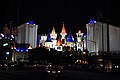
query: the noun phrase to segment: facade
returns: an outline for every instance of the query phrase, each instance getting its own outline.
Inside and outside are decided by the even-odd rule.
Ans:
[[[31,48],[36,48],[37,46],[37,33],[38,25],[34,24],[34,23],[35,22],[31,21],[29,22],[28,22],[19,26],[18,27],[18,36],[17,43],[22,43],[29,44],[33,47]]]
[[[93,21],[91,22],[87,24],[86,23],[87,33],[87,48],[89,52],[96,52],[100,51],[107,52],[107,48],[108,50],[107,45],[108,45],[107,40],[109,40],[109,48],[110,52],[116,52],[120,51],[120,45],[117,44],[120,44],[120,35],[119,37],[120,32],[120,28],[116,26],[108,24],[110,25],[108,25],[109,27],[109,39],[107,39],[107,24],[105,23]]]

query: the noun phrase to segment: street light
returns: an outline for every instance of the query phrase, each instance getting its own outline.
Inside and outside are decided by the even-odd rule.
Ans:
[[[9,70],[8,64],[9,60],[8,62],[8,57],[10,53],[11,52],[6,52],[7,57],[6,58],[7,62],[7,66],[6,70]]]
[[[6,52],[7,55],[11,54],[9,53],[11,52]]]

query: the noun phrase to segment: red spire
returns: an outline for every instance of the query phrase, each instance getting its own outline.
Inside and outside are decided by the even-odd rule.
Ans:
[[[81,34],[81,30],[80,31],[79,29],[78,34]]]
[[[59,37],[57,42],[56,45],[57,46],[62,46],[62,42],[60,37]]]
[[[65,26],[64,25],[64,21],[63,23],[61,34],[62,32],[62,34],[66,33]]]

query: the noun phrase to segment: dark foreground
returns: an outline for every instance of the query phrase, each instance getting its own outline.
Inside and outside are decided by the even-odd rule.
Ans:
[[[43,72],[39,70],[32,70],[28,71],[24,70],[20,71],[15,71],[11,70],[5,71],[1,70],[0,73],[0,80],[118,80],[120,79],[120,75],[119,74],[103,73],[91,72],[79,71],[63,70],[63,73],[62,74],[58,76],[54,76],[48,75]]]

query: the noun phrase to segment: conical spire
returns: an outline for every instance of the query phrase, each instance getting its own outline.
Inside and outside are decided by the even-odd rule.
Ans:
[[[56,45],[57,46],[62,46],[62,42],[60,37],[59,37],[57,42]]]
[[[74,42],[74,39],[73,41],[72,37],[71,30],[67,38],[67,42]]]
[[[81,34],[81,30],[80,31],[79,29],[78,34]]]
[[[47,38],[45,42],[52,42],[50,34],[50,32],[48,32]]]
[[[51,33],[52,34],[56,34],[54,25]]]
[[[62,32],[62,34],[66,33],[65,26],[64,25],[64,21],[63,23],[61,34]]]

